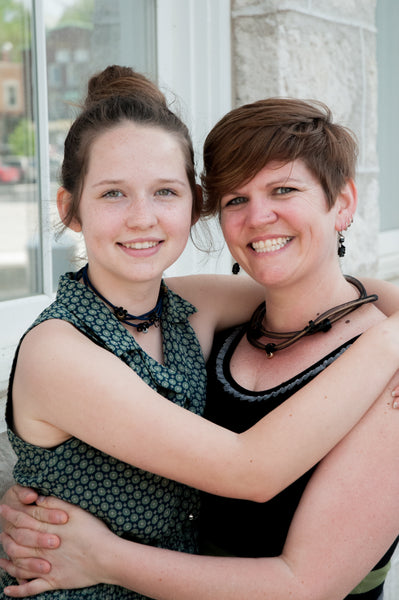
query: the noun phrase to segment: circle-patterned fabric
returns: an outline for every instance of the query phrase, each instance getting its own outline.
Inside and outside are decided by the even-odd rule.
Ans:
[[[117,460],[75,438],[71,438],[53,449],[44,449],[25,442],[9,429],[9,438],[18,458],[14,471],[15,480],[22,485],[33,487],[45,495],[53,495],[80,506],[105,521],[112,531],[125,538],[156,546],[187,552],[197,552],[197,521],[199,510],[199,495],[196,490],[137,468]],[[73,273],[61,277],[56,301],[40,315],[32,327],[47,319],[62,319],[71,323],[95,343],[115,354],[135,371],[148,385],[173,402],[198,414],[202,414],[205,402],[206,378],[204,361],[198,341],[188,321],[188,316],[196,310],[192,305],[166,288],[161,322],[164,351],[164,365],[160,364],[147,355],[106,306],[90,289],[75,280]],[[142,598],[142,596],[115,586],[95,586],[87,589],[48,592],[37,597],[41,598]],[[9,392],[7,415],[11,418],[11,392]],[[12,580],[6,576],[4,584]]]

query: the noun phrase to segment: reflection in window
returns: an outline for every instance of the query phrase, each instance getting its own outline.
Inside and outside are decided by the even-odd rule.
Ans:
[[[42,239],[50,233],[44,230],[40,220],[41,209],[40,204],[37,147],[48,146],[51,199],[53,203],[52,213],[56,221],[55,200],[65,136],[70,124],[76,113],[76,106],[84,98],[88,77],[108,65],[116,63],[131,66],[155,79],[155,0],[65,0],[58,2],[43,0],[43,13],[45,21],[46,41],[48,120],[45,128],[49,139],[38,139],[38,121],[45,112],[35,105],[37,82],[32,75],[32,67],[35,63],[35,49],[32,45],[32,5],[35,0],[0,0],[0,17],[2,25],[0,29],[0,301],[43,293],[43,264],[41,248]],[[53,278],[55,288],[60,273],[77,267],[70,257],[76,253],[77,239],[67,235],[59,241],[52,240]]]
[[[37,258],[39,254],[39,210],[36,179],[35,133],[32,99],[33,95],[33,84],[31,76],[31,5],[28,1],[23,4],[14,0],[4,0],[0,6],[0,17],[2,24],[0,36],[0,239],[0,300],[4,300],[38,293],[40,289]]]
[[[56,197],[57,177],[62,160],[64,139],[70,124],[76,114],[76,106],[80,104],[86,93],[87,82],[90,76],[110,64],[118,64],[129,65],[154,77],[156,73],[154,60],[155,54],[155,0],[118,0],[111,2],[107,0],[66,0],[62,3],[55,3],[51,0],[44,0],[44,14],[52,18],[52,24],[47,27],[46,46],[48,81],[49,142],[50,156],[50,173],[52,181],[52,199]],[[82,251],[78,249],[79,239],[75,234],[67,232],[53,248],[53,288],[57,286],[58,275],[68,269],[68,262],[71,256],[82,256]],[[73,260],[69,265],[70,269],[76,269],[76,264]]]

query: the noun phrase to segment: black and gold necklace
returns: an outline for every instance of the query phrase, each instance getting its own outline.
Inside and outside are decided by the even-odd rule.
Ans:
[[[355,286],[359,292],[359,298],[334,307],[328,310],[309,322],[302,330],[290,332],[275,332],[264,329],[263,324],[266,314],[266,306],[264,302],[257,308],[252,316],[247,329],[247,338],[251,345],[265,351],[268,358],[272,358],[276,352],[285,348],[293,344],[305,336],[312,335],[319,332],[326,332],[331,328],[333,323],[342,318],[364,304],[376,301],[378,298],[377,294],[368,295],[362,283],[352,276],[346,275],[345,278],[348,282]],[[258,340],[263,336],[273,339],[283,340],[278,343],[269,342],[265,344]]]

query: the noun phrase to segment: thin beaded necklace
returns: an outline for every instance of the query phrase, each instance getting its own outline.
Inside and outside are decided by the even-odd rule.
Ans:
[[[88,272],[88,263],[76,274],[76,279],[82,278],[84,283],[87,287],[91,288],[94,293],[113,310],[113,313],[118,320],[122,323],[133,326],[139,332],[147,333],[150,326],[159,327],[163,308],[163,297],[166,291],[163,285],[161,286],[156,306],[151,310],[143,314],[138,316],[131,314],[125,309],[122,306],[118,307],[113,304],[98,291],[89,279]],[[142,321],[142,323],[135,323],[132,321]]]
[[[285,348],[293,344],[305,336],[312,335],[319,332],[327,332],[332,326],[334,322],[342,318],[362,305],[368,303],[378,300],[377,294],[368,295],[362,283],[352,276],[346,275],[345,278],[348,282],[355,286],[359,292],[359,298],[337,306],[326,311],[317,317],[301,330],[290,332],[276,332],[270,331],[264,328],[263,323],[266,313],[266,306],[264,302],[255,310],[248,325],[247,332],[247,338],[251,345],[265,351],[268,358],[272,358],[276,352]],[[258,340],[263,336],[284,341],[278,343],[263,343]]]

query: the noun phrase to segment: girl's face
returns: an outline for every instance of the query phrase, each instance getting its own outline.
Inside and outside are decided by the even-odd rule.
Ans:
[[[142,126],[127,122],[99,135],[91,146],[88,170],[85,179],[79,209],[79,221],[75,218],[70,227],[76,231],[83,231],[91,274],[99,282],[117,285],[122,282],[149,282],[154,280],[158,283],[165,269],[175,262],[185,248],[191,225],[192,195],[185,169],[184,156],[178,141],[175,137],[159,128]],[[65,202],[65,193],[59,195],[58,202],[61,218]]]
[[[260,171],[250,182],[223,196],[221,203],[221,225],[227,243],[233,256],[248,274],[264,286],[281,285],[298,281],[301,277],[320,274],[330,264],[337,265],[337,240],[336,231],[345,202],[339,197],[333,208],[328,210],[325,194],[319,182],[301,159],[285,164],[272,162]]]

